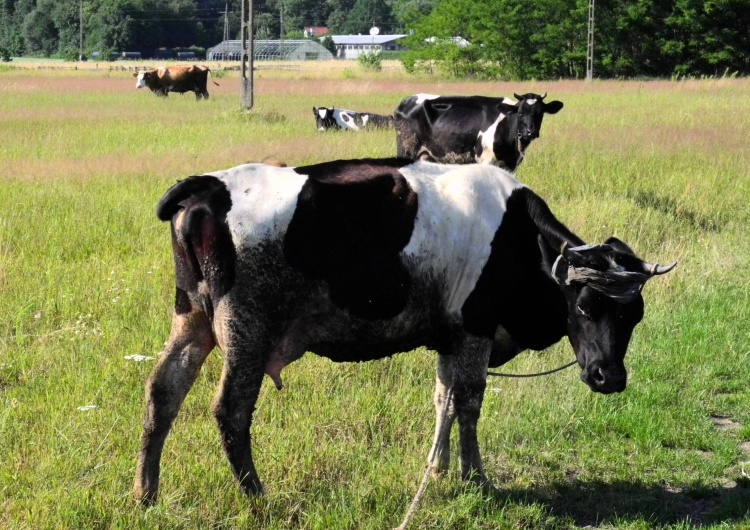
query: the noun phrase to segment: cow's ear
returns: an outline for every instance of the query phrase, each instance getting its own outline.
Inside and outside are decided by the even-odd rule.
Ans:
[[[436,102],[433,100],[426,100],[423,104],[424,111],[428,121],[430,125],[439,119],[440,115],[446,112],[452,107],[452,103],[440,102],[441,101]]]
[[[544,112],[550,114],[555,114],[564,107],[562,101],[552,101],[544,104]]]
[[[498,104],[498,109],[501,113],[506,115],[510,114],[515,113],[519,110],[518,106],[514,104],[510,104],[502,102]]]
[[[312,110],[313,114],[317,116],[317,109],[316,107],[312,107]]]

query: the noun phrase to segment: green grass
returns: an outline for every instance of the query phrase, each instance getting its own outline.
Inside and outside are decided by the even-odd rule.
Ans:
[[[487,473],[499,490],[489,495],[460,483],[455,461],[448,476],[431,484],[410,529],[560,529],[584,527],[635,529],[750,528],[750,456],[741,445],[750,439],[750,350],[749,149],[750,81],[551,83],[529,85],[455,83],[360,73],[353,64],[352,73],[311,80],[306,73],[261,71],[253,112],[239,111],[236,73],[218,80],[207,103],[172,94],[166,101],[134,89],[130,72],[9,70],[0,72],[0,180],[0,527],[16,529],[140,528],[381,529],[398,525],[419,483],[432,437],[435,353],[423,349],[374,363],[338,365],[309,354],[284,371],[285,390],[263,385],[253,428],[256,465],[268,492],[263,499],[244,499],[233,483],[209,407],[221,373],[221,353],[212,353],[178,417],[163,454],[161,500],[150,510],[135,506],[130,495],[142,419],[144,382],[154,363],[125,361],[126,354],[157,355],[169,333],[173,285],[168,226],[157,221],[153,208],[163,192],[177,179],[250,161],[278,159],[294,165],[339,158],[393,155],[396,146],[392,131],[352,134],[315,132],[311,107],[325,105],[387,113],[406,95],[417,92],[506,95],[545,90],[566,108],[545,120],[541,138],[533,144],[517,176],[544,197],[558,217],[590,243],[614,235],[628,242],[645,259],[665,263],[679,258],[679,268],[645,287],[646,317],[635,333],[626,362],[631,375],[628,391],[611,397],[592,394],[579,380],[575,369],[532,380],[491,379],[478,431]],[[570,345],[562,342],[544,353],[525,353],[502,370],[527,373],[555,367],[572,359]]]

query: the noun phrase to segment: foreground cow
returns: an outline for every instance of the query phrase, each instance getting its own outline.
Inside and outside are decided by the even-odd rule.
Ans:
[[[518,102],[505,98],[495,98],[480,96],[442,96],[419,94],[408,97],[401,102],[394,113],[397,136],[397,156],[411,159],[463,164],[476,163],[492,164],[513,171],[522,161],[526,150],[532,140],[539,137],[544,114],[555,114],[564,107],[561,101],[544,102],[545,95],[530,94],[514,95]]]
[[[640,261],[625,244],[613,238],[602,245],[588,246],[554,217],[543,200],[504,171],[490,165],[452,166],[389,159],[340,161],[287,169],[255,163],[187,179],[169,189],[156,208],[159,219],[170,220],[176,273],[176,295],[170,340],[147,384],[144,429],[133,494],[146,504],[157,499],[161,451],[175,416],[209,352],[217,346],[225,353],[221,386],[212,405],[225,451],[241,490],[250,495],[263,492],[252,458],[250,427],[264,372],[281,388],[281,370],[309,350],[338,362],[380,359],[424,345],[438,352],[435,404],[438,418],[431,456],[435,473],[448,470],[450,426],[459,420],[461,477],[488,486],[479,452],[476,430],[489,366],[502,365],[523,349],[541,350],[568,336],[581,369],[581,379],[595,392],[610,393],[626,389],[625,352],[635,325],[642,319],[644,307],[640,292],[647,279],[672,269]]]
[[[211,73],[208,67],[197,65],[189,66],[175,66],[167,68],[163,67],[153,70],[137,72],[133,74],[137,79],[136,88],[149,88],[156,96],[167,97],[169,92],[183,93],[188,92],[194,92],[198,101],[202,98],[208,99],[207,83],[208,77]],[[213,84],[219,85],[212,79]]]
[[[316,128],[320,131],[325,131],[331,129],[349,130],[358,131],[363,129],[382,128],[386,128],[393,127],[393,117],[371,113],[361,113],[349,110],[321,107],[313,107],[313,111],[316,121]]]

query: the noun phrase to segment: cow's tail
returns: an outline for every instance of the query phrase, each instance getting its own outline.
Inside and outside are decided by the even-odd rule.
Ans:
[[[224,184],[218,178],[208,175],[190,177],[172,186],[159,201],[156,213],[160,220],[171,221],[179,304],[180,292],[187,293],[192,309],[200,309],[212,322],[214,314],[214,304],[230,289],[234,276],[234,248],[229,230],[226,224],[226,214],[231,204],[229,192]]]
[[[163,221],[169,221],[178,211],[184,207],[182,203],[192,196],[201,195],[211,191],[215,187],[221,183],[214,177],[209,175],[201,175],[199,176],[192,176],[175,184],[166,192],[157,205],[156,212],[158,218]]]
[[[219,84],[214,81],[211,71],[209,68],[206,68],[208,75],[211,79],[211,80],[216,86],[220,86]]]

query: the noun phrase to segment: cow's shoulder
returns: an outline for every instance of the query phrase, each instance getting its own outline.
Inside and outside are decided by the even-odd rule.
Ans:
[[[508,197],[503,218],[492,240],[489,258],[474,289],[462,308],[465,327],[469,332],[493,337],[498,326],[502,326],[517,345],[523,349],[541,350],[559,341],[566,332],[565,327],[567,308],[558,286],[549,273],[543,266],[543,245],[547,244],[540,239],[539,222],[544,223],[540,216],[550,215],[542,200],[528,188],[518,187]]]
[[[289,263],[309,277],[326,281],[333,302],[362,318],[377,319],[395,316],[405,305],[412,282],[398,255],[408,243],[413,230],[418,206],[417,195],[400,172],[401,168],[412,162],[401,159],[371,160],[370,159],[329,162],[296,168],[294,172],[307,177],[298,197],[297,206],[284,239],[284,251]]]

